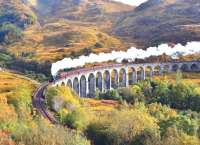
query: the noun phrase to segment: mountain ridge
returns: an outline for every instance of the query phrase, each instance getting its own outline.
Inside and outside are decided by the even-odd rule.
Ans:
[[[131,12],[121,18],[116,24],[113,29],[114,34],[126,39],[128,41],[134,40],[140,42],[137,44],[142,44],[144,48],[147,47],[154,46],[158,45],[162,43],[180,43],[184,44],[189,41],[196,41],[200,40],[199,30],[192,30],[186,29],[187,25],[199,25],[200,21],[200,10],[199,12],[200,5],[200,1],[196,0],[188,0],[190,1],[182,0],[166,0],[168,1],[160,0],[150,0],[142,4]]]
[[[113,50],[126,50],[132,46],[144,49],[151,46],[156,46],[162,43],[178,43],[185,44],[189,41],[196,41],[200,40],[200,1],[196,0],[150,0],[137,7],[134,7],[110,0],[59,0],[55,1],[51,0],[8,0],[10,1],[0,0],[4,4],[10,3],[11,6],[16,7],[25,7],[25,9],[18,10],[18,13],[23,14],[34,14],[37,18],[35,23],[23,28],[21,39],[16,42],[15,41],[10,44],[4,44],[1,47],[5,48],[13,55],[26,60],[47,61],[55,61],[63,58],[64,57],[76,57],[82,55],[87,55],[90,53],[109,52]],[[48,10],[41,14],[42,10]]]

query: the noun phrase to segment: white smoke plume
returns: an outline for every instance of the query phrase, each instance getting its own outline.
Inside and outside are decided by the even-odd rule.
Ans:
[[[157,47],[150,47],[145,50],[134,48],[136,47],[132,47],[126,51],[113,51],[110,53],[104,53],[94,54],[92,53],[88,56],[81,56],[78,58],[77,59],[65,58],[63,60],[53,63],[51,69],[52,76],[56,76],[59,70],[61,70],[67,68],[73,68],[83,66],[87,63],[103,62],[112,61],[120,62],[124,59],[130,60],[133,61],[137,58],[142,59],[144,59],[153,55],[154,56],[158,56],[164,54],[164,53],[175,58],[176,57],[180,54],[185,55],[193,54],[196,53],[200,53],[200,42],[188,42],[186,46],[184,46],[180,44],[175,45],[174,47],[170,47],[168,44],[164,44],[160,45]]]

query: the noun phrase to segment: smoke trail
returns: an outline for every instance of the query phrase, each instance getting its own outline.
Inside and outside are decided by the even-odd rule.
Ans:
[[[56,76],[57,72],[65,68],[73,68],[81,66],[83,66],[87,63],[104,62],[109,61],[113,61],[120,62],[124,59],[127,59],[133,61],[137,58],[142,59],[144,59],[153,55],[154,56],[158,56],[164,54],[164,53],[174,58],[181,54],[184,56],[185,55],[193,54],[196,53],[200,53],[200,42],[188,42],[186,46],[184,46],[180,44],[175,45],[173,48],[166,44],[159,45],[158,47],[150,47],[145,50],[134,48],[136,47],[132,47],[126,51],[113,51],[110,53],[106,53],[94,54],[92,53],[88,56],[81,56],[78,58],[77,59],[65,58],[63,60],[53,63],[51,69],[52,76]]]

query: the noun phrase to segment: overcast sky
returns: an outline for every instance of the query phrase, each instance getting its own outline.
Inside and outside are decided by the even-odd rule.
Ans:
[[[132,5],[137,6],[146,1],[148,0],[116,0],[114,1],[119,1],[124,3]]]

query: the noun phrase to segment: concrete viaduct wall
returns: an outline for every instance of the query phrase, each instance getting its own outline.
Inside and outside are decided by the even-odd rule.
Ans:
[[[152,79],[154,75],[162,75],[166,73],[175,72],[179,70],[185,72],[200,72],[200,61],[192,61],[190,62],[176,62],[158,63],[154,63],[132,64],[118,64],[101,66],[84,69],[82,69],[71,71],[64,73],[62,73],[61,77],[59,79],[55,80],[54,85],[57,86],[63,85],[64,86],[68,86],[74,89],[79,96],[82,97],[94,97],[97,89],[102,92],[103,91],[110,90],[111,88],[126,87],[135,83],[139,80]]]

